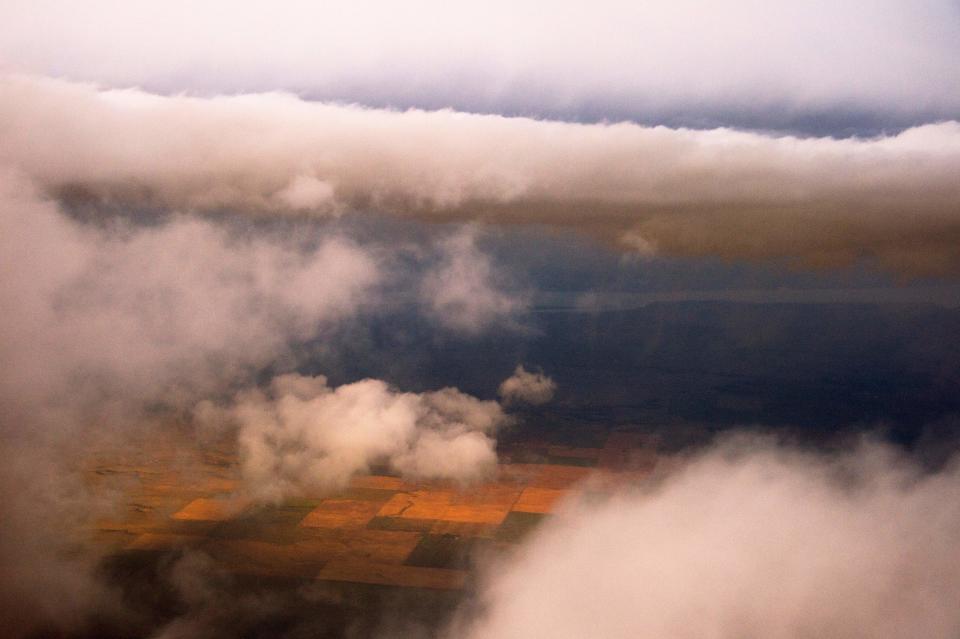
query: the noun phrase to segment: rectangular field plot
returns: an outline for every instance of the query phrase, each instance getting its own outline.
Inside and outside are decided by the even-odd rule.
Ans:
[[[534,486],[543,488],[566,489],[596,472],[595,468],[581,466],[550,464],[505,464],[498,467],[499,480],[503,483],[513,483],[522,486]]]
[[[559,500],[570,493],[566,490],[531,486],[524,489],[516,502],[513,506],[512,510],[516,512],[522,512],[544,514],[550,513],[554,508]]]
[[[430,532],[437,523],[437,520],[417,519],[398,517],[385,517],[379,516],[372,518],[367,525],[367,529],[374,530],[406,531],[411,532]]]
[[[238,516],[219,523],[208,533],[211,537],[221,539],[252,539],[281,544],[290,543],[310,536],[310,529],[298,525],[319,504],[319,500],[302,500],[290,501],[278,506],[259,506],[249,508]]]
[[[204,537],[193,535],[185,535],[169,533],[160,533],[154,532],[141,534],[126,547],[127,550],[140,550],[163,551],[172,550],[197,545],[203,541]]]
[[[226,570],[234,574],[271,577],[311,578],[330,558],[332,554],[328,548],[295,544],[278,544],[253,540],[209,540],[201,546],[202,550]]]
[[[466,578],[466,572],[458,570],[360,562],[347,559],[341,560],[331,560],[320,572],[316,578],[323,580],[341,581],[403,587],[453,590],[463,588]]]
[[[422,537],[421,533],[404,531],[360,529],[362,530],[342,530],[330,535],[299,542],[294,545],[308,552],[325,552],[330,559],[336,558],[387,564],[400,564],[405,562]]]
[[[224,521],[240,513],[248,503],[244,500],[227,496],[221,497],[203,497],[195,499],[171,517],[176,520],[195,521]]]
[[[380,502],[343,499],[327,499],[304,517],[299,525],[303,527],[316,528],[363,528],[375,516],[381,507]]]
[[[488,484],[454,494],[446,511],[437,518],[443,521],[482,524],[499,524],[504,519],[521,492],[518,486],[510,484]]]
[[[350,488],[369,489],[392,491],[409,491],[415,489],[414,485],[398,477],[377,475],[361,475],[353,478],[350,483]]]
[[[400,517],[410,519],[419,519],[430,520],[441,519],[452,501],[453,495],[452,491],[442,491],[416,490],[418,491],[396,493],[391,499],[384,504],[377,514],[380,517]]]
[[[499,522],[494,524],[486,523],[465,522],[437,520],[428,529],[431,535],[454,535],[459,537],[478,538],[494,538],[499,526]]]
[[[513,511],[508,516],[500,527],[498,528],[496,538],[497,542],[519,543],[537,527],[548,515],[527,512]]]
[[[411,566],[465,570],[470,568],[475,550],[491,546],[491,540],[472,537],[464,537],[448,534],[428,534],[422,538],[406,560],[405,564]]]

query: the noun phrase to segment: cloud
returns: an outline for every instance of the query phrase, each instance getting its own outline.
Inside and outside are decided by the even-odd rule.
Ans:
[[[956,3],[949,0],[881,0],[840,3],[817,0],[800,3],[782,2],[678,0],[641,3],[611,0],[586,4],[569,0],[553,2],[547,11],[537,0],[493,1],[480,5],[419,0],[401,5],[375,0],[316,3],[298,0],[283,3],[210,1],[202,3],[95,0],[82,4],[51,0],[44,2],[7,1],[0,13],[0,56],[12,69],[123,85],[148,85],[163,91],[237,92],[286,88],[330,99],[373,103],[594,117],[674,117],[685,114],[691,120],[748,113],[759,119],[776,110],[787,120],[801,110],[827,117],[839,110],[878,112],[887,117],[927,114],[935,118],[955,117],[960,109],[960,71],[954,61],[960,53],[960,24]]]
[[[350,210],[374,210],[438,221],[479,220],[508,224],[542,224],[578,230],[646,255],[717,256],[732,259],[794,258],[809,264],[836,265],[870,257],[900,272],[939,273],[960,271],[960,185],[960,124],[951,121],[917,127],[892,136],[864,139],[799,138],[721,129],[702,131],[621,124],[583,125],[451,112],[388,111],[306,102],[282,93],[213,98],[161,97],[134,90],[99,91],[89,85],[7,76],[0,84],[0,163],[21,171],[43,191],[68,203],[95,202],[189,210],[237,210],[262,213],[332,214]]]
[[[238,440],[251,493],[259,499],[276,499],[295,490],[332,490],[373,464],[386,463],[407,476],[471,480],[495,466],[494,432],[509,420],[496,402],[479,400],[450,388],[420,395],[399,392],[374,379],[329,389],[321,379],[279,375],[268,392],[257,390],[258,376],[294,370],[322,350],[336,348],[335,336],[381,311],[387,288],[405,287],[417,298],[420,262],[405,260],[410,247],[383,246],[382,239],[359,244],[338,227],[313,220],[282,223],[239,217],[150,212],[89,201],[72,212],[37,189],[37,182],[7,166],[0,173],[0,304],[4,309],[0,339],[0,460],[0,517],[4,522],[0,556],[5,569],[0,579],[0,607],[18,610],[10,632],[27,633],[39,620],[75,625],[90,608],[108,605],[111,599],[93,573],[99,555],[87,538],[90,522],[112,506],[109,495],[96,494],[83,479],[83,462],[91,452],[125,450],[151,429],[192,428],[183,422],[197,402],[237,395],[239,402],[231,416],[240,424]],[[465,243],[443,243],[437,273],[488,263],[468,233]],[[294,180],[296,205],[324,195],[315,182]],[[497,300],[491,269],[474,283],[473,292]],[[479,322],[494,321],[499,311],[474,307]],[[302,466],[297,466],[294,447],[301,446]]]
[[[4,308],[0,337],[0,505],[3,533],[0,537],[0,600],[6,632],[19,636],[45,620],[75,628],[88,610],[111,605],[111,596],[94,575],[99,551],[89,545],[89,523],[104,512],[109,495],[95,494],[81,473],[85,457],[100,445],[120,450],[145,429],[170,427],[172,420],[145,419],[144,412],[162,405],[185,409],[204,397],[250,383],[254,373],[269,365],[282,371],[297,362],[291,344],[318,338],[376,304],[370,298],[382,281],[378,255],[335,233],[295,237],[282,231],[254,234],[246,224],[220,224],[199,217],[175,216],[148,225],[101,218],[102,224],[83,224],[65,215],[56,203],[38,195],[26,178],[0,171],[0,307]]]
[[[693,459],[688,466],[652,488],[621,492],[606,499],[570,504],[511,559],[491,569],[477,606],[480,616],[466,619],[453,635],[475,639],[523,637],[727,637],[760,636],[790,639],[805,637],[954,637],[960,629],[960,615],[955,604],[960,593],[960,570],[955,559],[959,520],[960,477],[956,463],[940,474],[924,474],[889,450],[872,444],[839,456],[804,453],[762,442],[741,439],[727,442]]]
[[[0,295],[5,312],[0,351],[8,365],[0,378],[0,392],[13,404],[30,397],[44,401],[59,394],[76,399],[89,389],[142,399],[170,396],[173,385],[194,395],[216,391],[256,368],[290,356],[289,344],[314,338],[373,303],[372,296],[382,277],[376,255],[334,234],[300,242],[282,234],[260,236],[194,217],[180,216],[154,226],[94,227],[77,223],[63,215],[52,202],[37,199],[27,184],[8,176],[0,182],[3,267]]]
[[[420,288],[420,296],[428,315],[432,317],[441,325],[453,331],[474,335],[495,325],[506,326],[516,325],[516,317],[526,308],[526,303],[520,294],[509,292],[503,275],[494,267],[489,256],[479,250],[476,244],[476,231],[468,227],[440,241],[440,255],[438,263],[424,275]]]
[[[196,413],[200,421],[215,422],[233,421],[238,429],[242,474],[251,497],[261,501],[279,501],[292,495],[323,494],[345,488],[354,476],[366,473],[375,465],[384,465],[406,477],[418,479],[450,479],[469,483],[490,473],[496,464],[494,433],[509,420],[497,402],[480,400],[452,388],[418,394],[395,391],[381,380],[368,379],[332,388],[324,376],[308,377],[290,373],[273,379],[268,391],[250,390],[240,393],[232,404],[222,409],[208,402],[198,405]]]
[[[512,376],[503,381],[499,387],[498,392],[505,402],[520,402],[535,405],[544,404],[553,398],[556,388],[556,383],[541,372],[537,373],[526,371],[522,365],[518,365]]]

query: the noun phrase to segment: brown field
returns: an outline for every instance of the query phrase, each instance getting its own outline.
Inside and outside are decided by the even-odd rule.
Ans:
[[[331,546],[334,550],[332,557],[366,561],[387,564],[401,564],[405,561],[422,537],[421,533],[404,531],[374,530],[358,530],[342,534],[336,537]],[[317,542],[316,540],[301,542],[306,546]]]
[[[331,556],[327,549],[293,544],[277,544],[255,540],[222,540],[216,539],[205,542],[200,549],[228,571],[236,574],[269,577],[288,577],[311,578]]]
[[[169,533],[154,533],[148,532],[140,535],[127,546],[127,550],[169,550],[198,545],[205,538],[197,535],[188,535]]]
[[[299,526],[314,528],[363,528],[376,515],[381,506],[378,502],[370,501],[343,499],[326,499],[300,522]]]
[[[571,491],[530,486],[523,490],[519,498],[512,508],[513,511],[530,513],[547,514],[553,510],[557,502],[564,497],[570,494]]]
[[[298,497],[279,504],[250,505],[237,495],[237,458],[221,452],[207,453],[191,452],[192,442],[184,442],[182,451],[166,442],[162,448],[110,465],[108,458],[99,457],[90,469],[90,487],[126,496],[91,529],[91,539],[118,552],[166,552],[191,547],[211,558],[222,570],[240,575],[348,582],[434,589],[459,589],[464,585],[474,552],[507,553],[549,515],[578,482],[591,478],[591,491],[620,482],[638,482],[649,474],[652,461],[659,461],[649,449],[639,449],[636,435],[615,433],[603,448],[578,448],[541,443],[527,444],[521,452],[537,463],[504,463],[492,481],[466,487],[438,481],[414,482],[395,477],[378,475],[353,478],[348,488],[335,495]],[[596,460],[600,468],[544,463],[547,457]],[[503,459],[520,459],[507,451]]]
[[[416,489],[416,485],[397,477],[377,475],[366,475],[353,478],[350,483],[351,488],[370,489],[393,491],[411,491]]]
[[[462,491],[454,494],[450,504],[439,519],[452,522],[484,524],[498,524],[502,522],[521,493],[521,488],[513,484],[486,484],[467,491]]]
[[[547,488],[564,489],[586,478],[597,471],[597,469],[583,466],[574,466],[550,464],[504,464],[499,466],[498,473],[501,482],[518,484],[522,487],[530,485]]]
[[[477,538],[494,538],[499,527],[500,522],[494,523],[488,523],[466,522],[443,520],[438,520],[433,523],[429,530],[430,534],[439,535],[452,535],[460,537]]]
[[[453,498],[453,493],[449,490],[430,491],[426,490],[417,490],[410,492],[398,492],[382,506],[377,515],[381,517],[401,517],[409,519],[426,519],[431,520],[442,519]]]
[[[191,521],[224,521],[239,513],[248,504],[247,500],[229,496],[209,497],[196,498],[179,511],[172,515],[172,519]]]
[[[462,589],[466,580],[466,572],[458,570],[372,563],[338,559],[330,562],[317,574],[317,579],[406,587],[437,589]]]

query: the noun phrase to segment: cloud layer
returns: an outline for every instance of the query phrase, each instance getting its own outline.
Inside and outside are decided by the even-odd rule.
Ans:
[[[99,91],[89,86],[8,76],[0,84],[0,162],[24,173],[44,191],[68,202],[107,202],[131,206],[334,215],[347,210],[376,210],[434,220],[484,220],[500,223],[546,224],[576,229],[646,255],[658,254],[736,258],[797,258],[812,264],[840,264],[859,257],[877,258],[891,268],[921,272],[944,272],[960,270],[960,181],[960,123],[931,124],[876,139],[793,138],[727,130],[698,131],[628,124],[582,125],[450,112],[384,111],[306,102],[282,93],[213,98],[161,97],[136,91]]]
[[[760,443],[742,441],[713,449],[653,490],[618,494],[605,501],[573,505],[535,535],[515,559],[492,570],[478,607],[481,617],[467,621],[451,635],[475,639],[620,637],[770,637],[779,639],[876,637],[886,639],[922,636],[947,639],[960,632],[960,568],[955,560],[960,510],[960,476],[955,465],[940,474],[924,475],[888,450],[869,446],[841,457],[809,455]]]
[[[114,85],[148,85],[163,91],[227,92],[284,89],[304,91],[321,98],[384,104],[593,117],[720,119],[747,115],[761,122],[791,119],[797,113],[876,112],[894,121],[915,121],[917,116],[956,118],[960,108],[960,71],[954,62],[960,53],[960,13],[952,0],[906,0],[780,2],[679,0],[642,3],[608,0],[586,4],[569,0],[553,2],[548,9],[535,0],[473,4],[418,0],[401,5],[375,0],[315,3],[299,0],[284,3],[207,1],[203,3],[94,0],[79,7],[63,0],[13,1],[0,11],[0,58],[16,70],[99,81]]]

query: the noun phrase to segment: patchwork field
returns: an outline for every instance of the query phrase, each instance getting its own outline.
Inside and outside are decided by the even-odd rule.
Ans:
[[[151,458],[114,463],[102,458],[91,472],[92,481],[108,486],[121,486],[126,500],[114,516],[100,521],[94,534],[120,556],[197,549],[226,571],[239,576],[292,579],[331,584],[360,584],[413,589],[456,590],[469,583],[477,554],[507,552],[532,531],[566,499],[577,494],[594,480],[641,479],[656,460],[649,443],[625,434],[613,434],[602,448],[549,447],[538,463],[503,463],[490,481],[469,487],[440,482],[414,482],[388,475],[357,476],[348,488],[335,495],[293,499],[277,505],[254,504],[242,496],[235,462],[228,453],[206,454],[184,462],[184,450],[153,450]]]

